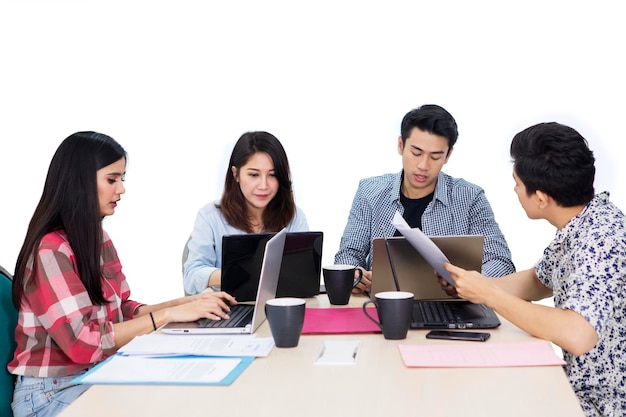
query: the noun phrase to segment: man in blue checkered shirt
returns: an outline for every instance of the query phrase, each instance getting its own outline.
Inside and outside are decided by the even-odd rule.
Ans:
[[[454,178],[440,171],[451,155],[458,136],[457,125],[452,115],[440,106],[430,104],[414,109],[405,115],[401,124],[401,135],[398,139],[398,152],[402,157],[402,171],[369,178],[361,180],[353,201],[346,226],[333,262],[359,266],[363,271],[363,278],[355,292],[369,291],[371,287],[371,271],[373,238],[399,235],[392,223],[393,214],[399,211],[410,226],[419,228],[429,236],[477,234],[485,236],[482,275],[498,277],[515,272],[508,245],[497,223],[483,189],[460,178]]]

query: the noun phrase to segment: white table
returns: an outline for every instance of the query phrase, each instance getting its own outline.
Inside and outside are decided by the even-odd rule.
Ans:
[[[411,330],[406,340],[394,341],[385,340],[381,334],[333,335],[303,335],[297,348],[285,349],[274,348],[267,358],[258,358],[229,386],[107,385],[94,385],[63,412],[61,417],[112,417],[162,416],[173,417],[240,416],[244,417],[315,416],[367,417],[372,416],[478,416],[485,417],[540,416],[583,416],[579,403],[561,367],[478,368],[442,369],[406,368],[396,347],[400,344],[474,343],[425,339],[426,330]],[[314,365],[324,340],[360,340],[362,344],[356,365]],[[493,330],[489,343],[526,341],[535,339],[503,319],[501,327]],[[329,305],[326,296],[319,296],[306,301],[312,307]],[[267,321],[259,329],[258,336],[270,336]],[[359,306],[367,299],[353,295],[350,305]]]

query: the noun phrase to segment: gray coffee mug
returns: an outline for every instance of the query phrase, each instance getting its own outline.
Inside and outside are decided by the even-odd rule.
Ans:
[[[409,292],[397,291],[388,291],[386,292],[380,292],[375,294],[375,300],[368,300],[363,305],[363,311],[368,318],[378,325],[382,331],[385,339],[394,340],[405,339],[407,335],[410,325],[414,301],[414,294]],[[369,315],[366,306],[372,302],[376,307],[379,319],[379,322]]]
[[[323,267],[323,274],[326,291],[331,304],[336,305],[344,305],[348,304],[352,290],[355,287],[359,284],[363,276],[363,272],[361,269],[351,265],[339,264],[335,264],[333,265],[327,265]],[[355,281],[355,271],[358,271],[358,276]]]
[[[305,311],[305,299],[286,297],[283,298],[278,298],[267,300],[265,307],[266,317],[269,323],[275,346],[281,348],[297,347],[303,326]]]

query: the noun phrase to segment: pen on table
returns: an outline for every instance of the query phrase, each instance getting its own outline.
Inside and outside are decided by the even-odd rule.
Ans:
[[[323,343],[322,348],[318,356],[317,360],[318,360],[323,357],[326,349],[326,345],[324,344]]]

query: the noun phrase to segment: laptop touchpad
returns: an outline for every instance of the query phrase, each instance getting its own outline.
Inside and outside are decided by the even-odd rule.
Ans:
[[[462,302],[458,303],[451,303],[451,307],[455,315],[456,316],[460,316],[466,319],[473,319],[480,318],[484,317],[484,312],[480,305],[473,304],[468,302]]]

